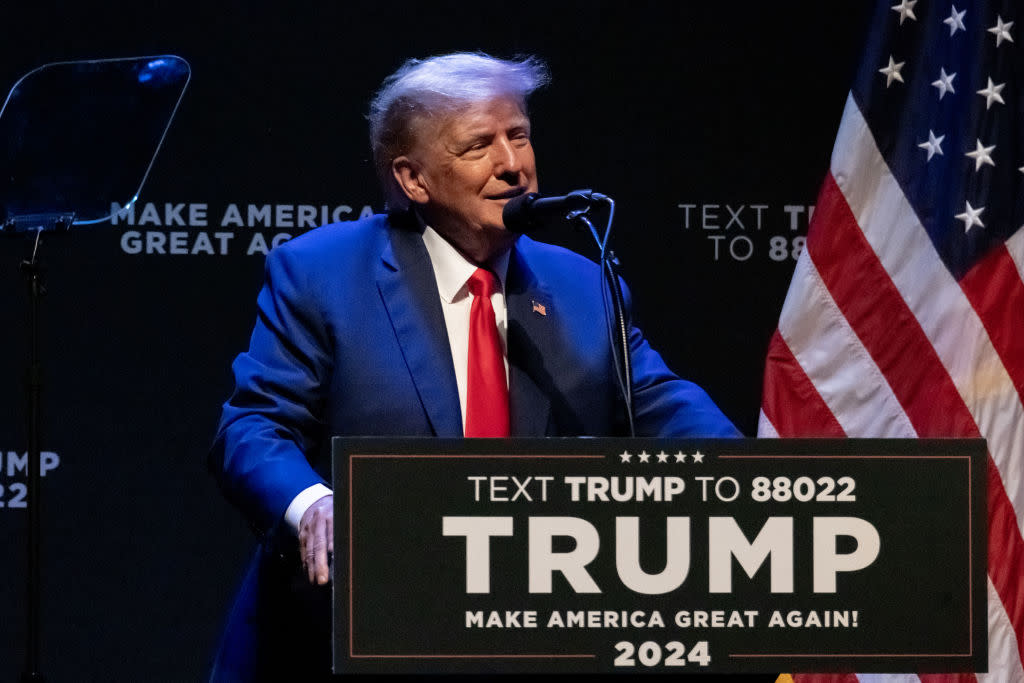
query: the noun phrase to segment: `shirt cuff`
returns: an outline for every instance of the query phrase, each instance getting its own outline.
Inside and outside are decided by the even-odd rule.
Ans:
[[[284,519],[288,526],[298,534],[299,525],[304,514],[312,505],[325,496],[332,495],[332,490],[320,483],[317,483],[300,492],[291,502],[284,513]]]

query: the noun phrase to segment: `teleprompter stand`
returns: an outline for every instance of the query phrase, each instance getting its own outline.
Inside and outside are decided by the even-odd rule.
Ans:
[[[25,683],[43,681],[41,661],[41,450],[43,439],[42,399],[44,384],[40,322],[43,297],[46,291],[40,253],[43,233],[59,235],[75,227],[105,222],[111,218],[111,207],[121,200],[125,210],[136,201],[190,78],[189,64],[177,56],[159,56],[51,63],[33,70],[15,82],[0,111],[0,223],[5,234],[28,238],[32,254],[19,265],[28,288],[26,402],[28,475],[27,490],[26,635],[25,664],[21,679]]]

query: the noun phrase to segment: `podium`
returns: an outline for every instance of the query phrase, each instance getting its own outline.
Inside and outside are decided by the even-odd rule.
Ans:
[[[985,671],[987,667],[985,565],[985,444],[983,440],[689,440],[589,438],[567,439],[336,439],[333,444],[335,490],[334,665],[336,672],[467,673],[694,673],[807,671],[920,672]]]

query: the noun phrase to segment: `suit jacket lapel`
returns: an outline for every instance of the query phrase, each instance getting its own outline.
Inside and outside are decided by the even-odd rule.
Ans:
[[[551,347],[554,337],[551,320],[558,313],[553,310],[551,297],[530,267],[520,248],[526,239],[520,238],[517,246],[512,249],[506,281],[506,304],[508,321],[507,344],[510,373],[510,390],[511,432],[513,436],[544,436],[552,434],[550,396],[554,388],[549,369],[544,367],[545,350]]]
[[[390,231],[390,240],[383,253],[378,275],[378,287],[420,399],[435,434],[444,437],[459,437],[463,435],[459,398],[447,333],[435,278],[428,254],[418,231],[397,226]]]

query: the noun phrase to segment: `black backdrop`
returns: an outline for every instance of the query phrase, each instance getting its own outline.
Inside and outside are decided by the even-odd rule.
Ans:
[[[554,79],[531,103],[541,188],[551,194],[589,186],[617,199],[616,246],[646,334],[677,372],[702,384],[746,434],[756,431],[764,353],[781,308],[798,244],[825,170],[865,30],[868,2],[789,3],[606,2],[388,3],[370,0],[284,4],[233,1],[197,3],[156,1],[145,4],[52,3],[0,8],[0,87],[7,90],[20,75],[43,63],[60,60],[174,53],[192,63],[193,79],[129,225],[126,221],[46,238],[41,250],[50,288],[45,301],[45,450],[59,463],[44,479],[43,671],[51,681],[128,680],[178,681],[202,678],[253,542],[240,516],[223,502],[205,471],[205,454],[222,402],[230,391],[229,362],[247,343],[262,272],[261,240],[294,233],[300,211],[326,211],[350,218],[382,206],[368,157],[365,106],[378,83],[407,57],[478,48],[502,56],[531,52],[548,60]],[[0,680],[14,680],[23,667],[25,510],[15,507],[26,447],[23,396],[26,296],[16,265],[28,251],[21,239],[0,239],[0,503]],[[567,234],[550,238],[590,254],[589,237]]]

